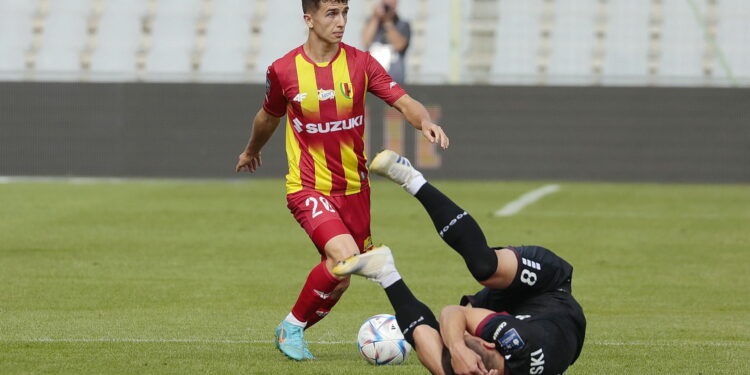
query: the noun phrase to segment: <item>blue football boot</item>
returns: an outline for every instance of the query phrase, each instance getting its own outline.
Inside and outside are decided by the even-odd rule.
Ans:
[[[277,328],[275,339],[276,346],[280,351],[291,359],[299,361],[303,360],[306,356],[305,352],[309,353],[303,334],[304,328],[292,324],[286,321],[282,321]],[[312,353],[308,355],[312,357]]]

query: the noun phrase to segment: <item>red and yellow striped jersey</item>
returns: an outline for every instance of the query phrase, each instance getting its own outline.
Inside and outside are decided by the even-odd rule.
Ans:
[[[369,182],[364,152],[365,100],[368,91],[391,105],[406,93],[370,54],[342,43],[334,59],[327,63],[315,63],[306,55],[301,45],[273,63],[267,70],[266,95],[263,107],[271,116],[282,117],[286,112],[286,149],[289,170],[286,178],[287,195],[305,189],[313,189],[325,195],[345,195],[357,193],[368,186]]]

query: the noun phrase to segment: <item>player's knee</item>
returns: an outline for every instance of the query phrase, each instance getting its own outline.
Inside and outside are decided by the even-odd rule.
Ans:
[[[471,256],[466,256],[465,261],[468,268],[473,277],[480,283],[489,279],[497,272],[497,267],[498,263],[496,254],[493,250],[488,248],[486,251],[477,252]]]
[[[357,254],[359,253],[359,249],[356,244],[352,236],[348,234],[342,234],[344,235],[339,235],[332,238],[325,244],[324,249],[327,258],[335,263]]]

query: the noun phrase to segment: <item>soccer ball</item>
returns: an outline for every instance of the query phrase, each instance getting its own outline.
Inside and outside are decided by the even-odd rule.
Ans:
[[[376,365],[395,365],[403,363],[411,350],[411,346],[404,338],[394,316],[386,314],[380,314],[369,318],[365,321],[359,330],[357,343],[360,354],[370,363]]]

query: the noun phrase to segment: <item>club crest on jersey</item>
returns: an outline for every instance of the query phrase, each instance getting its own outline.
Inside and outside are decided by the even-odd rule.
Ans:
[[[294,97],[293,101],[301,103],[302,102],[306,99],[308,94],[306,93],[300,92]]]
[[[319,89],[318,92],[318,97],[320,101],[322,101],[331,100],[335,98],[335,91],[333,90],[329,90]]]
[[[341,84],[340,82],[340,91],[343,96],[347,99],[352,99],[353,95],[353,88],[351,84],[351,83],[346,82],[342,82]]]

